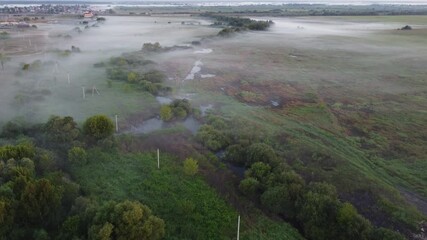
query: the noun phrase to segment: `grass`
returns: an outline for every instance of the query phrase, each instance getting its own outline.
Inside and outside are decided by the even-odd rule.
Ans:
[[[161,168],[157,169],[156,156],[148,153],[123,155],[106,153],[92,149],[89,153],[91,161],[86,166],[75,168],[73,171],[84,192],[88,193],[92,197],[100,201],[129,199],[140,201],[150,207],[154,213],[164,219],[166,223],[166,239],[228,239],[233,235],[237,213],[223,200],[199,177],[186,176],[178,159],[165,155],[161,155]]]
[[[293,227],[286,223],[280,223],[272,220],[268,218],[263,215],[259,214],[256,218],[255,216],[256,222],[252,224],[246,224],[242,227],[243,233],[241,233],[241,239],[246,240],[266,240],[270,239],[285,240],[300,240],[304,239]]]

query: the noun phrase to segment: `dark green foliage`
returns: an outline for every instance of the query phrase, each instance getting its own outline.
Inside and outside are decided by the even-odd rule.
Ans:
[[[108,63],[103,63],[103,62],[95,64],[94,67],[107,67],[106,71],[107,75],[110,80],[121,81],[128,83],[136,89],[137,89],[149,92],[154,95],[162,93],[164,94],[169,92],[172,90],[170,88],[163,85],[162,83],[165,79],[165,75],[161,72],[152,68],[146,66],[154,63],[152,61],[144,60],[140,55],[136,54],[125,54],[121,57],[112,57]]]
[[[87,162],[87,154],[85,150],[85,149],[78,147],[74,147],[68,151],[68,161],[72,164],[81,165],[85,165]]]
[[[369,221],[364,218],[358,214],[356,209],[349,203],[344,203],[338,211],[337,216],[338,234],[338,239],[347,240],[366,240],[370,239],[370,236],[372,231],[372,227]]]
[[[36,152],[35,149],[34,145],[30,143],[22,143],[14,146],[12,145],[5,145],[0,147],[0,160],[4,160],[15,159],[19,160],[23,158],[30,158],[30,159],[34,157]]]
[[[165,121],[169,121],[177,119],[184,119],[193,112],[192,111],[192,110],[190,102],[186,99],[175,99],[171,104],[167,105],[163,105],[160,110],[160,117]]]
[[[91,117],[86,120],[83,126],[83,130],[86,135],[90,137],[92,137],[99,140],[99,139],[103,139],[108,137],[112,135],[113,134],[114,126],[112,120],[106,116],[102,115],[96,115]]]
[[[56,166],[56,164],[55,153],[47,150],[41,149],[40,149],[34,159],[35,159],[36,170],[39,175],[43,175],[47,173],[55,170]]]
[[[213,126],[209,125],[203,125],[199,130],[197,133],[196,138],[203,144],[208,148],[213,151],[217,151],[224,148],[224,147],[228,145],[228,139],[226,135],[222,132],[214,128]]]
[[[49,142],[58,144],[65,143],[69,144],[75,140],[79,137],[80,131],[78,128],[77,124],[72,117],[68,116],[66,117],[52,116],[48,121],[43,128]]]
[[[73,215],[75,216],[69,216],[63,223],[60,232],[60,238],[63,239],[73,239],[78,237],[79,235],[80,221],[81,221],[79,216],[77,215]]]
[[[253,20],[248,18],[232,17],[220,15],[204,14],[204,16],[210,17],[215,19],[217,21],[212,25],[217,26],[230,26],[222,29],[218,34],[219,36],[226,37],[232,35],[233,33],[247,30],[262,31],[268,30],[268,29],[273,23],[271,20],[267,21],[261,21]]]
[[[152,44],[154,43],[144,43],[142,49],[142,50],[148,52],[156,52],[161,51],[162,47],[160,46],[159,42],[155,42],[157,43]]]
[[[11,138],[15,138],[25,133],[25,125],[23,122],[19,121],[9,121],[2,127],[2,131],[1,135],[2,137]]]
[[[255,198],[260,194],[262,185],[260,183],[257,179],[251,177],[247,177],[241,181],[239,187],[239,188],[243,193],[251,198]]]
[[[251,177],[257,179],[259,182],[266,183],[271,173],[271,166],[265,163],[261,162],[256,162],[251,165],[250,169],[245,172],[246,177]]]
[[[240,166],[245,164],[246,160],[246,149],[242,146],[238,144],[233,144],[235,145],[230,145],[226,150],[226,154],[225,156],[226,160]]]
[[[262,143],[254,143],[248,148],[246,157],[247,159],[246,165],[249,166],[256,162],[264,162],[272,165],[272,166],[276,165],[278,160],[275,152],[273,148],[266,144]]]
[[[288,188],[287,190],[285,186],[275,186],[277,187],[272,187],[267,189],[261,196],[261,204],[267,209],[274,213],[279,214],[284,213],[286,214],[288,210],[292,210],[295,206],[294,207],[294,203],[289,195]],[[292,214],[288,214],[291,215],[292,217]]]
[[[314,183],[310,185],[308,190],[300,201],[299,205],[300,210],[298,214],[298,219],[303,225],[305,236],[311,239],[318,240],[324,240],[338,237],[337,234],[336,218],[338,209],[340,204],[335,187],[326,183]]]
[[[20,200],[19,211],[22,218],[28,223],[32,226],[37,226],[40,224],[43,226],[48,226],[53,223],[52,221],[59,210],[60,205],[62,196],[62,191],[51,183],[48,179],[44,179],[37,180],[28,182],[23,191],[21,195]]]
[[[46,230],[42,229],[37,229],[39,230],[35,230],[33,235],[33,239],[36,240],[50,240],[50,238]]]

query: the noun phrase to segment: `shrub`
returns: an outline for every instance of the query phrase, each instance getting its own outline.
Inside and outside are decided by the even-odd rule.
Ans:
[[[84,124],[83,127],[85,134],[96,139],[101,139],[106,138],[112,135],[113,134],[114,126],[112,120],[106,116],[102,115],[96,115],[87,119]]]
[[[191,158],[187,158],[184,162],[183,164],[184,168],[184,173],[187,175],[193,176],[194,175],[198,172],[198,162],[195,160]]]
[[[160,111],[160,116],[163,121],[167,121],[171,120],[173,116],[172,114],[172,110],[170,106],[168,105],[162,105]]]

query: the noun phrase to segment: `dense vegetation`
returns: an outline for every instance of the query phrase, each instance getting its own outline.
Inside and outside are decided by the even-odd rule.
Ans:
[[[160,111],[160,115],[161,119],[165,121],[169,121],[179,119],[184,119],[189,115],[191,114],[193,110],[188,100],[186,99],[176,99],[171,103],[167,105],[162,105]]]
[[[141,53],[133,53],[131,54],[125,54],[120,57],[114,57],[110,59],[107,63],[103,62],[97,63],[93,67],[106,67],[106,72],[109,79],[126,83],[132,86],[136,89],[145,91],[149,92],[154,95],[163,94],[170,92],[172,88],[162,85],[165,77],[163,73],[159,71],[154,68],[154,62],[149,60],[145,60],[141,55]]]
[[[111,136],[113,126],[110,119],[102,115],[98,115],[86,119],[81,130],[72,117],[63,117],[53,116],[43,125],[29,125],[10,122],[4,126],[1,136],[3,144],[0,149],[0,239],[163,239],[199,239],[204,238],[229,239],[235,232],[233,223],[237,214],[198,175],[198,161],[192,158],[183,161],[165,154],[161,154],[161,168],[157,169],[155,158],[151,153],[130,154],[117,152],[115,136]]]
[[[106,125],[99,123],[105,123],[105,116],[95,116],[86,120],[85,129],[90,135],[82,135],[77,125],[71,117],[58,117],[54,116],[46,124],[26,127],[11,123],[5,125],[1,134],[10,144],[0,146],[0,239],[119,239],[161,239],[165,234],[165,224],[163,220],[153,215],[148,207],[137,201],[130,201],[123,199],[118,202],[107,201],[101,202],[89,197],[82,192],[79,185],[70,178],[69,166],[83,166],[93,159],[88,158],[85,148],[102,146],[106,148],[105,141],[111,134],[111,123],[107,121]],[[68,155],[64,155],[68,148]]]
[[[221,118],[213,116],[209,116],[206,123],[197,134],[197,139],[213,152],[225,149],[225,160],[237,166],[246,166],[245,176],[240,182],[239,188],[241,192],[254,202],[260,205],[264,210],[278,215],[301,230],[308,239],[405,239],[402,235],[389,229],[374,227],[365,217],[361,216],[351,203],[341,201],[335,187],[329,183],[310,181],[307,185],[306,180],[294,171],[280,158],[272,147],[263,141],[263,132],[250,134],[243,129],[233,128],[232,122],[228,122]]]

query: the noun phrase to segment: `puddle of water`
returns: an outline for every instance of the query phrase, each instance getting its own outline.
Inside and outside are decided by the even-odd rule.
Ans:
[[[271,100],[271,102],[272,106],[277,107],[280,105],[278,101]]]
[[[199,129],[201,125],[198,121],[191,116],[182,121],[179,121],[174,123],[168,124],[166,123],[162,120],[158,118],[151,118],[144,121],[136,126],[132,126],[129,132],[133,133],[134,134],[147,134],[158,130],[165,129],[176,126],[177,124],[181,124],[193,134],[196,134]]]
[[[195,78],[195,74],[199,73],[201,70],[201,66],[203,66],[203,62],[202,64],[201,60],[197,60],[199,61],[196,61],[193,67],[190,72],[185,79],[186,80],[193,80]]]
[[[192,117],[187,117],[182,123],[185,128],[192,132],[193,135],[196,134],[199,129],[200,129],[201,125],[197,120]]]
[[[172,103],[173,100],[172,99],[167,97],[163,97],[157,96],[156,99],[160,104],[168,104]]]
[[[213,50],[211,49],[204,49],[200,50],[194,51],[195,54],[208,54],[213,52]]]
[[[160,119],[156,118],[153,118],[146,120],[137,126],[132,126],[131,132],[137,134],[141,134],[141,133],[145,134],[159,130],[163,128],[164,122]]]
[[[201,74],[200,76],[202,77],[200,78],[204,78],[202,79],[207,78],[211,78],[217,76],[213,74]]]

